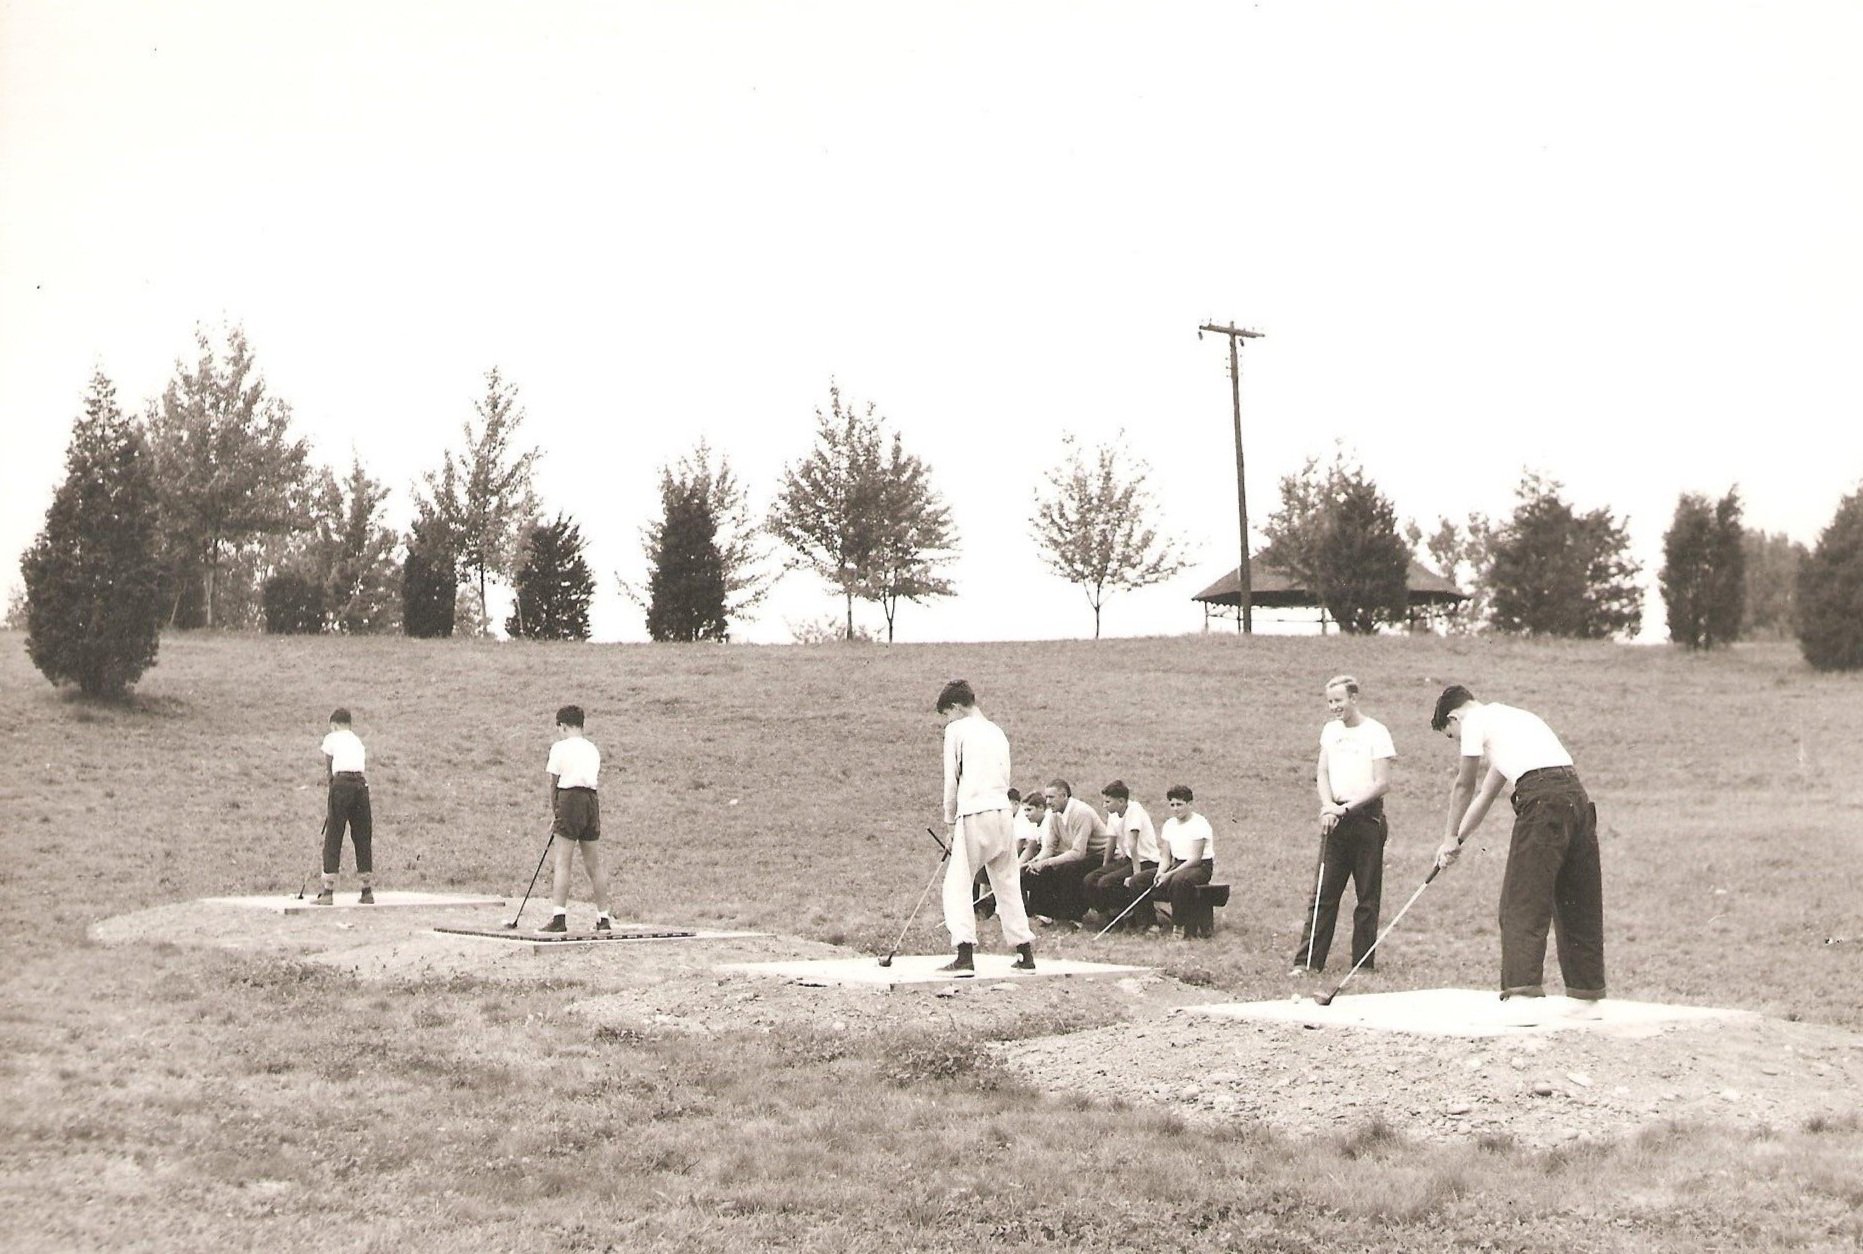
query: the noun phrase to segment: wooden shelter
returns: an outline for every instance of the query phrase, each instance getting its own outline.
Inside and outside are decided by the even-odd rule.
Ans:
[[[1251,606],[1258,608],[1300,608],[1317,610],[1322,633],[1328,620],[1318,597],[1284,568],[1257,560],[1251,563]],[[1429,612],[1464,603],[1471,598],[1450,580],[1412,558],[1406,576],[1409,620],[1413,625],[1428,616]],[[1240,610],[1240,571],[1237,567],[1191,598],[1204,605],[1206,631],[1213,609]]]

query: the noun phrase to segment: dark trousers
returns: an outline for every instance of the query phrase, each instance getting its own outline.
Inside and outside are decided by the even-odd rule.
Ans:
[[[1566,995],[1583,999],[1603,998],[1606,990],[1602,916],[1601,864],[1596,827],[1596,810],[1572,767],[1528,771],[1517,781],[1513,798],[1515,816],[1500,900],[1503,995],[1541,996],[1548,926],[1553,928]]]
[[[1048,866],[1035,874],[1024,873],[1021,878],[1028,914],[1077,921],[1085,914],[1087,906],[1084,890],[1084,881],[1087,875],[1099,868],[1099,864],[1090,864],[1085,860]]]
[[[1126,858],[1117,858],[1111,863],[1088,874],[1082,885],[1087,904],[1109,922],[1127,909],[1147,889],[1159,865],[1152,861],[1141,862],[1135,870],[1133,862]],[[1140,927],[1156,924],[1155,912],[1148,901],[1126,916],[1125,925]],[[1136,879],[1132,888],[1123,883],[1128,876]]]
[[[1181,869],[1175,869],[1166,887],[1172,910],[1173,921],[1188,937],[1207,937],[1213,934],[1213,909],[1206,903],[1197,902],[1196,889],[1210,882],[1213,875],[1213,860],[1206,859],[1193,866],[1180,865]]]
[[[1338,822],[1324,838],[1322,859],[1323,871],[1319,877],[1317,911],[1311,896],[1303,922],[1303,936],[1293,960],[1296,966],[1309,966],[1308,949],[1312,950],[1310,966],[1315,970],[1324,970],[1346,884],[1350,880],[1357,898],[1353,915],[1352,960],[1356,967],[1375,944],[1379,921],[1384,850],[1389,828],[1381,805],[1361,811],[1355,811]],[[1374,970],[1374,961],[1365,961],[1362,970]]]
[[[322,863],[323,875],[334,875],[338,872],[345,829],[349,830],[355,849],[357,872],[369,874],[372,870],[372,818],[368,786],[361,775],[340,772],[331,779],[328,794]]]

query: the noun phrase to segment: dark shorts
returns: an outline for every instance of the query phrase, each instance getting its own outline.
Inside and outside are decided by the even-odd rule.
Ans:
[[[600,835],[599,797],[594,789],[573,787],[556,789],[553,832],[562,839],[596,841]]]

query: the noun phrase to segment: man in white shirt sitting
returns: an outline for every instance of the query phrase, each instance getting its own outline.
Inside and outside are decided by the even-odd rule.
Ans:
[[[1103,787],[1102,799],[1115,839],[1114,857],[1103,868],[1089,873],[1083,883],[1087,902],[1107,924],[1122,915],[1150,884],[1161,860],[1157,833],[1143,804],[1131,800],[1128,786],[1117,779]],[[1124,926],[1135,930],[1156,924],[1156,916],[1149,898],[1125,917]]]
[[[1170,902],[1173,923],[1178,927],[1181,939],[1206,938],[1212,934],[1213,913],[1210,907],[1197,901],[1197,888],[1210,882],[1214,871],[1213,830],[1206,818],[1195,811],[1193,790],[1180,783],[1169,788],[1166,794],[1171,814],[1161,833],[1165,863],[1156,878],[1156,892]]]
[[[1478,701],[1466,687],[1452,684],[1439,697],[1430,726],[1460,743],[1460,765],[1450,798],[1445,837],[1437,852],[1436,866],[1446,868],[1455,861],[1462,843],[1476,830],[1505,785],[1513,785],[1514,822],[1501,892],[1502,997],[1541,997],[1548,924],[1554,929],[1566,996],[1593,1004],[1606,996],[1602,912],[1601,868],[1596,812],[1564,746],[1543,720],[1523,709]]]

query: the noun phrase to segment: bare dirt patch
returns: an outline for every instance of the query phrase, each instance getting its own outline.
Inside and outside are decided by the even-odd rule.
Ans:
[[[1007,1043],[998,1054],[1012,1072],[1049,1093],[1126,1098],[1171,1109],[1196,1122],[1263,1123],[1288,1134],[1347,1133],[1376,1121],[1405,1136],[1436,1140],[1491,1138],[1531,1146],[1620,1137],[1650,1127],[1699,1123],[1781,1131],[1863,1118],[1863,1037],[1841,1029],[1749,1016],[1718,1022],[1677,1024],[1637,1035],[1588,1031],[1467,1039],[1349,1028],[1328,1028],[1173,1013],[1158,1021],[1115,1025],[1084,1033]]]

